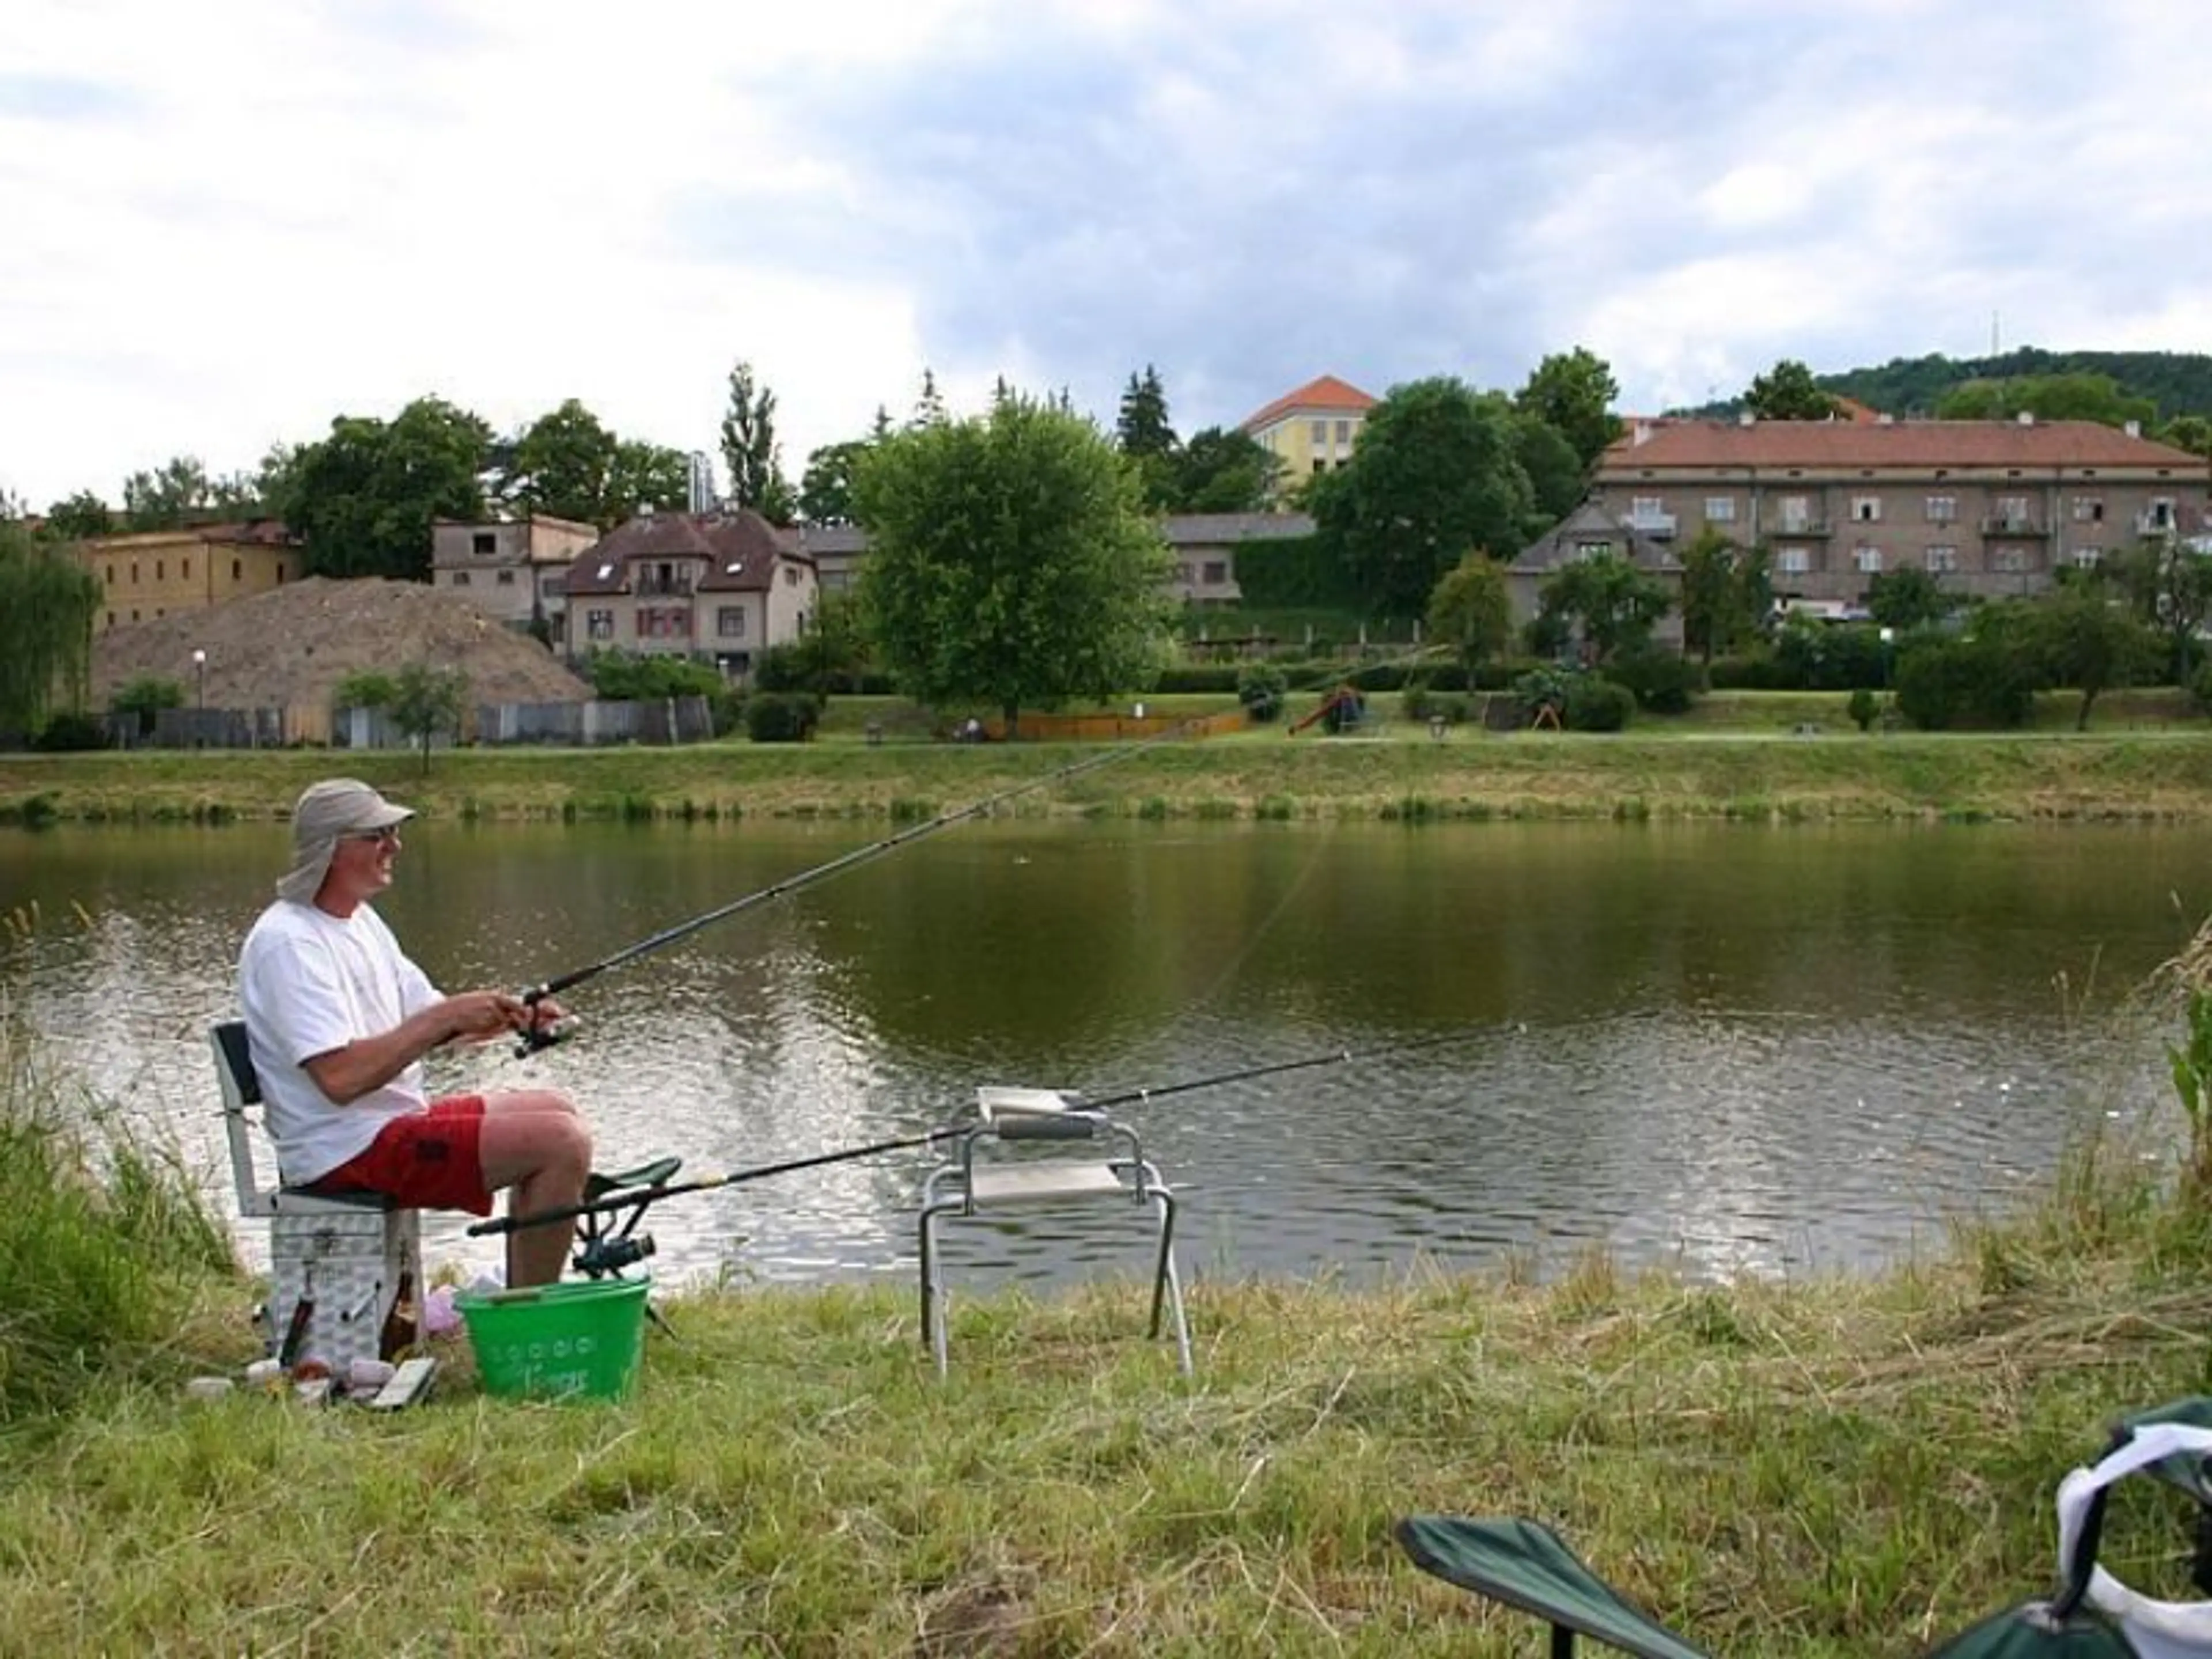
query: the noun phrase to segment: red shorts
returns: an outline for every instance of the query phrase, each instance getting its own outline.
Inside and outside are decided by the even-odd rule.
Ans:
[[[494,1196],[483,1181],[480,1145],[486,1100],[479,1094],[434,1100],[424,1112],[390,1121],[364,1152],[306,1186],[308,1192],[328,1195],[368,1192],[389,1197],[407,1206],[467,1211],[482,1217],[491,1214]]]

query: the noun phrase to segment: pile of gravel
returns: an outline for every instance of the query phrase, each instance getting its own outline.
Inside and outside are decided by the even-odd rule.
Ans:
[[[592,690],[531,637],[489,617],[467,599],[414,583],[374,579],[336,580],[318,576],[215,607],[113,628],[94,640],[91,668],[92,708],[105,708],[114,692],[138,678],[161,678],[182,686],[188,706],[200,693],[194,650],[205,651],[204,693],[207,707],[241,709],[328,703],[337,685],[353,674],[372,671],[392,674],[416,662],[466,674],[471,703],[581,702]]]

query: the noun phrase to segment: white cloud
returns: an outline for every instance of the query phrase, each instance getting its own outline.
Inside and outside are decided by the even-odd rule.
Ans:
[[[1632,0],[1560,0],[1533,10],[1427,0],[1296,19],[1259,0],[632,0],[632,3],[242,0],[187,9],[147,0],[15,0],[0,84],[0,484],[40,503],[189,450],[220,471],[432,391],[510,428],[574,395],[626,434],[712,449],[730,362],[745,356],[777,395],[787,462],[908,407],[927,363],[957,407],[980,407],[994,378],[1073,393],[1106,419],[1129,371],[1158,363],[1183,430],[1236,419],[1311,374],[1331,371],[1372,388],[1436,372],[1510,386],[1545,352],[1586,343],[1612,360],[1632,409],[1732,392],[1783,355],[1832,369],[1925,351],[1978,352],[1998,312],[2008,343],[2212,349],[2212,305],[2197,275],[2212,172],[2196,155],[2212,90],[2175,71],[2199,29],[2190,3],[2027,9],[1996,33],[1971,0],[1835,8],[1713,0],[1657,14]]]

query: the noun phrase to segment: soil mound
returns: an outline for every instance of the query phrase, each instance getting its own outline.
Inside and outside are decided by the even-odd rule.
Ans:
[[[338,684],[352,674],[371,671],[392,673],[414,662],[465,672],[470,703],[580,702],[589,699],[592,690],[533,639],[483,615],[471,601],[415,583],[374,579],[336,580],[317,576],[215,607],[113,628],[94,641],[90,670],[92,707],[106,708],[112,693],[140,678],[167,678],[182,686],[188,706],[201,694],[193,651],[205,651],[204,695],[207,707],[239,709],[327,704]]]

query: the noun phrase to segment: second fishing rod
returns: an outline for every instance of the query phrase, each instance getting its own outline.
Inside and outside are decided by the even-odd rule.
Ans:
[[[520,1034],[515,1051],[519,1058],[556,1043],[568,1034],[562,1028],[538,1023],[535,1012],[540,1003],[689,937],[707,927],[800,890],[961,823],[988,815],[1006,803],[1183,738],[1217,717],[1207,714],[1182,720],[1165,730],[1079,759],[1011,785],[685,920],[592,962],[525,988],[519,995],[532,1014],[532,1024]],[[1431,654],[1437,647],[1424,647],[1334,677],[1346,680]]]

